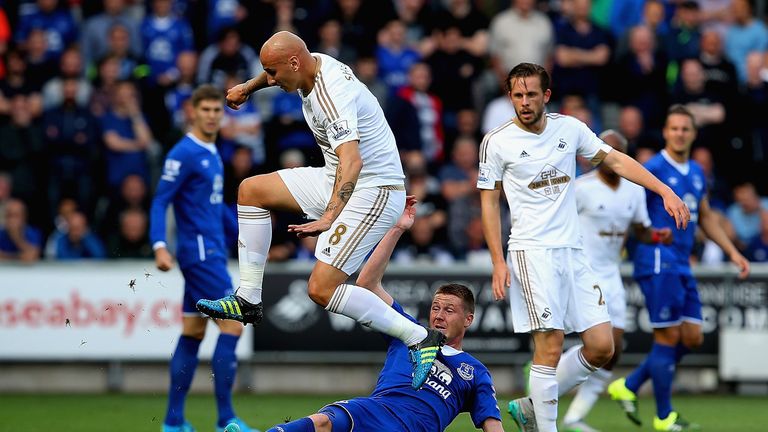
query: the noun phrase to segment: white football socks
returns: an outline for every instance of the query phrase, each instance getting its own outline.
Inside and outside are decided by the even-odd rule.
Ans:
[[[269,211],[258,207],[238,205],[238,223],[239,227],[238,244],[239,269],[240,273],[240,284],[237,293],[240,297],[253,304],[259,304],[262,300],[262,286],[264,270],[271,242],[272,234],[271,217]]]
[[[599,369],[592,374],[588,378],[579,388],[575,397],[571,403],[563,420],[565,424],[581,421],[585,418],[607,386],[611,381],[613,376],[612,372],[604,369]]]
[[[584,357],[582,352],[583,345],[578,345],[573,347],[561,356],[560,360],[557,367],[557,379],[559,387],[559,394],[563,395],[585,381],[589,375],[593,373],[597,368],[589,364]]]
[[[529,379],[530,389],[530,397],[533,403],[538,431],[543,432],[557,432],[558,396],[558,381],[556,375],[556,369],[552,367],[534,364],[531,367]]]
[[[351,284],[342,284],[336,288],[325,310],[344,315],[354,319],[362,325],[401,340],[409,347],[425,339],[428,331],[420,325],[409,320],[387,304],[371,291]]]

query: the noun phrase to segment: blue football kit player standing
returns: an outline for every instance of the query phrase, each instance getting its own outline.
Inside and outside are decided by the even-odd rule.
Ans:
[[[167,249],[165,219],[167,206],[173,203],[177,227],[177,257],[185,282],[183,305],[183,330],[170,364],[171,379],[167,412],[163,426],[163,432],[191,432],[195,430],[184,418],[184,402],[198,363],[198,348],[205,334],[207,320],[197,312],[195,305],[198,300],[207,296],[223,296],[232,292],[232,283],[226,269],[227,255],[225,231],[236,232],[237,227],[234,216],[223,205],[223,165],[214,143],[222,120],[224,99],[222,92],[208,84],[195,90],[192,96],[194,113],[192,130],[172,148],[165,161],[163,172],[152,203],[150,236],[155,252],[156,266],[164,272],[172,268],[172,257]],[[241,323],[220,319],[217,323],[221,331],[212,359],[212,373],[218,412],[218,431],[229,423],[237,423],[243,431],[251,430],[233,413],[231,394],[237,367],[235,349],[243,328]]]
[[[691,146],[696,136],[694,117],[683,105],[674,105],[669,110],[664,128],[665,148],[646,163],[647,169],[667,184],[690,207],[691,219],[687,230],[676,232],[670,245],[658,244],[640,244],[636,250],[634,275],[643,292],[654,333],[654,343],[648,356],[631,374],[610,384],[607,390],[613,399],[619,401],[630,420],[639,425],[641,421],[637,411],[637,391],[648,378],[652,380],[657,409],[657,414],[652,423],[656,431],[677,431],[698,430],[698,425],[687,422],[671,407],[671,386],[674,379],[676,365],[687,352],[703,343],[701,303],[689,262],[694,243],[695,230],[697,225],[719,246],[739,269],[741,279],[749,275],[749,262],[740,254],[721,227],[715,214],[710,208],[706,195],[705,176],[700,166],[689,159]],[[664,209],[661,198],[657,194],[647,191],[647,206],[652,225],[657,228],[674,227],[675,222]]]
[[[386,359],[374,391],[370,396],[338,401],[324,407],[316,414],[270,428],[267,432],[424,432],[445,430],[460,412],[468,412],[475,426],[487,432],[503,432],[497,400],[489,371],[481,362],[461,350],[464,335],[474,318],[474,295],[466,286],[459,284],[446,284],[438,288],[431,305],[429,320],[430,327],[439,329],[447,338],[446,345],[438,355],[421,390],[414,390],[411,385],[412,366],[408,347],[397,338],[385,336],[389,343]],[[361,271],[356,284],[367,288],[407,319],[416,322],[382,287],[381,280],[394,248],[402,233],[412,226],[415,215],[415,197],[408,197],[405,210],[396,224],[384,236]]]

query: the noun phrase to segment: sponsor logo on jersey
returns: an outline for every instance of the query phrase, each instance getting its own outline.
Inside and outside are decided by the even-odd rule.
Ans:
[[[351,131],[346,120],[340,119],[329,125],[329,131],[334,140],[340,140],[350,135],[351,135]]]
[[[531,156],[524,150],[520,153],[519,158],[526,158]]]
[[[567,142],[562,138],[560,138],[556,147],[557,150],[563,152],[567,150],[568,146]]]
[[[433,364],[430,371],[430,375],[432,375],[445,384],[449,385],[452,381],[453,375],[449,367],[448,368],[445,364],[438,360],[436,360]]]
[[[474,377],[474,367],[471,365],[462,362],[458,369],[457,367],[457,373],[458,371],[460,377],[465,380],[468,381],[472,380]]]
[[[546,164],[543,170],[538,174],[528,186],[528,188],[553,201],[557,200],[562,192],[563,193],[571,179],[569,176],[550,164]]]
[[[329,247],[327,247],[323,249],[321,253],[324,255],[329,256],[330,258],[331,254],[331,248]]]

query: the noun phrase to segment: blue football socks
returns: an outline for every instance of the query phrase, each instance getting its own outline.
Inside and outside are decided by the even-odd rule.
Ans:
[[[179,339],[177,346],[170,363],[170,385],[168,399],[168,406],[164,423],[171,426],[177,426],[182,424],[184,420],[184,405],[186,396],[188,392],[198,364],[198,351],[201,340],[182,335]]]
[[[211,366],[213,375],[214,389],[218,411],[218,426],[222,427],[226,426],[228,421],[235,417],[234,411],[232,405],[232,390],[235,378],[237,367],[237,360],[235,351],[239,336],[221,333],[219,337],[212,357]]]
[[[658,418],[663,419],[667,418],[672,409],[671,400],[671,392],[676,370],[676,347],[663,345],[654,343],[649,356],[649,364],[648,366],[653,384],[654,397],[657,405],[657,414]]]
[[[315,432],[314,422],[307,417],[305,417],[300,419],[283,424],[277,425],[265,432]]]

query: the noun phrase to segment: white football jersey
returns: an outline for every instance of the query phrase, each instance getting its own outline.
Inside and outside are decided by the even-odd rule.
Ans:
[[[582,155],[597,165],[613,149],[603,142],[582,122],[572,117],[558,114],[547,114],[546,125],[541,134],[535,134],[521,129],[511,120],[486,134],[480,147],[478,180],[477,187],[481,189],[494,189],[497,182],[501,182],[510,208],[511,220],[511,229],[508,250],[517,250],[547,248],[582,248],[573,184],[576,170],[576,155]]]
[[[599,273],[605,273],[611,271],[618,271],[618,266],[621,260],[621,253],[628,228],[633,224],[640,224],[647,227],[651,225],[646,206],[646,193],[644,188],[626,179],[620,179],[619,185],[615,190],[600,179],[597,172],[593,171],[578,178],[575,184],[577,209],[579,214],[584,241],[584,249],[594,270]]]
[[[340,144],[359,139],[359,149],[363,164],[357,183],[357,188],[391,185],[403,185],[404,175],[395,139],[377,100],[364,84],[359,81],[348,66],[325,54],[313,53],[312,55],[321,61],[320,69],[316,75],[314,89],[307,95],[303,95],[301,90],[298,91],[302,98],[302,112],[324,156],[326,173],[332,184],[339,161],[335,151]]]

